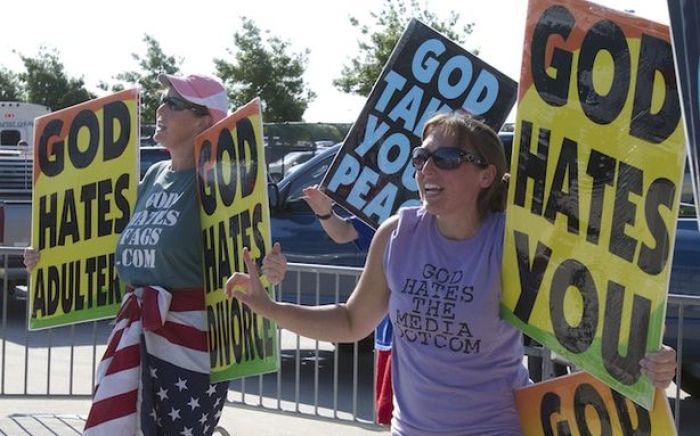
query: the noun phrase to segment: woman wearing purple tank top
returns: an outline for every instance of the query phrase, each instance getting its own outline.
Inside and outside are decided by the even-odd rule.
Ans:
[[[277,322],[279,326],[309,337],[331,342],[353,342],[368,335],[380,319],[389,313],[394,330],[392,369],[394,400],[392,435],[511,435],[521,433],[511,390],[528,383],[527,372],[522,365],[523,353],[521,333],[498,318],[498,308],[501,288],[500,275],[502,258],[506,185],[504,148],[497,135],[487,126],[462,112],[436,115],[425,124],[422,146],[413,150],[412,161],[423,205],[419,208],[407,208],[384,222],[375,234],[361,279],[346,304],[309,307],[271,301],[257,281],[257,269],[246,250],[244,256],[249,271],[254,271],[250,293],[236,293],[235,297],[260,314]],[[675,351],[666,347],[640,362],[652,380],[659,387],[667,387],[675,371]],[[239,278],[235,274],[226,286],[230,290]]]

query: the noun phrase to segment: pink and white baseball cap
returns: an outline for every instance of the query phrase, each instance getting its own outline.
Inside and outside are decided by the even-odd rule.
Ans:
[[[157,77],[161,83],[165,85],[170,86],[183,98],[191,103],[206,107],[215,124],[226,117],[228,113],[229,100],[225,89],[222,83],[217,79],[213,77],[203,75],[195,74],[184,76],[179,76],[167,74],[161,74]]]

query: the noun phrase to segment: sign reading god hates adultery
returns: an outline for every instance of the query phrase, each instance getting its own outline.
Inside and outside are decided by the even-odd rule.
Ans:
[[[584,371],[517,389],[514,394],[520,418],[522,434],[526,436],[555,435],[586,435],[597,434],[615,436],[638,435],[660,435],[671,436],[677,434],[670,408],[663,390],[657,390],[653,409],[649,411],[632,402],[589,375]]]
[[[41,254],[39,262],[31,272],[29,329],[39,329],[111,317],[116,314],[122,299],[122,288],[116,275],[114,253],[118,236],[128,223],[135,200],[138,183],[139,112],[137,91],[133,89],[93,100],[37,118],[35,125],[34,178],[32,208],[32,244]]]
[[[530,0],[528,13],[512,163],[504,251],[502,315],[506,320],[632,400],[650,409],[654,390],[638,364],[646,353],[660,349],[679,201],[681,175],[685,157],[677,89],[667,27],[582,1]]]
[[[326,194],[361,219],[375,228],[401,207],[419,204],[417,188],[410,159],[412,149],[420,144],[424,124],[434,115],[458,109],[464,109],[498,131],[509,113],[516,99],[517,84],[512,80],[431,28],[414,19],[410,22],[378,79],[360,115],[348,134],[341,149],[321,184]]]
[[[276,371],[278,359],[277,329],[275,324],[251,311],[249,307],[235,299],[227,299],[223,290],[227,280],[234,271],[244,271],[243,247],[249,247],[253,258],[261,261],[270,248],[270,222],[260,100],[255,99],[196,138],[195,149],[198,176],[197,178],[202,231],[208,339],[212,383],[252,375]],[[274,289],[268,286],[268,292],[273,296]]]

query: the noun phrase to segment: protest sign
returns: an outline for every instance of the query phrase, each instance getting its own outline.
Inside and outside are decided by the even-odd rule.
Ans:
[[[321,184],[326,194],[355,215],[375,228],[401,207],[419,204],[417,187],[414,177],[414,169],[410,162],[411,150],[422,143],[421,137],[424,124],[435,114],[461,109],[468,111],[497,131],[505,120],[515,102],[517,86],[515,82],[431,28],[414,19],[408,25],[376,83],[360,115],[348,134],[341,149]]]
[[[583,1],[530,0],[528,12],[512,161],[504,251],[502,316],[524,332],[631,399],[649,409],[654,391],[647,377],[643,377],[639,363],[646,353],[660,348],[679,202],[679,190],[685,155],[672,54],[667,27]]]
[[[689,170],[692,180],[697,222],[700,229],[700,67],[699,63],[700,55],[700,32],[697,25],[700,21],[700,6],[696,1],[680,0],[668,0],[669,13],[670,17],[673,48],[677,75],[681,97],[680,101],[684,117]]]
[[[276,371],[278,359],[277,329],[275,324],[259,316],[235,298],[230,300],[225,296],[224,289],[227,280],[233,272],[244,271],[243,247],[249,247],[253,258],[260,262],[271,248],[270,221],[263,142],[260,100],[255,99],[197,137],[195,143],[195,153],[203,246],[204,287],[206,295],[207,329],[212,383],[252,375]],[[268,291],[274,298],[274,288],[268,286]]]
[[[40,251],[40,260],[31,273],[29,300],[29,328],[34,330],[115,316],[121,302],[123,291],[116,274],[114,252],[118,236],[128,223],[137,193],[138,179],[139,116],[137,91],[133,89],[90,101],[40,117],[35,122],[34,180],[32,206],[32,246]]]
[[[616,436],[633,435],[676,435],[676,430],[669,405],[662,390],[656,392],[654,407],[649,411],[625,398],[585,372],[577,373],[521,388],[515,391],[515,399],[520,418],[523,436],[558,435],[579,435],[596,434]]]

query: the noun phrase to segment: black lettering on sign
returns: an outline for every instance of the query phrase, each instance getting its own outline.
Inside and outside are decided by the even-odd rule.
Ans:
[[[550,193],[544,215],[551,223],[555,223],[556,214],[560,213],[564,215],[568,218],[568,232],[574,234],[578,234],[579,228],[579,224],[578,169],[577,164],[578,160],[577,143],[570,139],[565,137],[563,141],[560,155],[557,163]],[[566,179],[567,191],[564,190],[564,182]]]
[[[197,181],[200,201],[205,212],[208,216],[212,215],[216,207],[216,188],[214,180],[214,169],[208,166],[207,164],[211,159],[211,148],[212,144],[209,140],[205,140],[200,149],[197,165],[198,167],[198,176]]]
[[[249,118],[244,118],[236,123],[237,138],[238,166],[238,173],[241,179],[241,187],[242,199],[247,197],[253,192],[257,175],[258,162],[257,149],[258,148],[253,125]]]
[[[571,52],[557,48],[553,48],[551,64],[546,66],[546,57],[548,42],[553,35],[560,35],[565,41],[571,32],[575,22],[574,18],[567,8],[561,6],[553,6],[544,11],[540,17],[533,31],[531,47],[530,66],[535,87],[540,97],[551,106],[563,106],[567,104],[571,71],[571,65],[573,56]],[[554,69],[554,77],[550,76],[548,72],[549,67]]]
[[[565,420],[560,420],[556,422],[556,434],[553,430],[552,425],[552,419],[555,414],[561,414],[561,398],[556,393],[548,392],[542,396],[540,407],[540,420],[542,427],[543,434],[546,436],[565,435],[571,435],[571,431],[568,422]]]
[[[99,121],[93,111],[86,109],[78,113],[71,123],[68,135],[68,151],[70,160],[75,167],[80,169],[85,168],[93,161],[98,151],[100,139]],[[81,150],[81,146],[85,147],[84,143],[79,145],[79,134],[82,129],[86,129],[88,133],[87,149]]]
[[[608,285],[607,296],[601,344],[603,361],[606,370],[617,380],[624,384],[629,385],[635,384],[641,375],[641,369],[639,362],[644,356],[648,335],[651,306],[651,301],[637,294],[633,295],[632,312],[627,341],[627,352],[625,356],[620,355],[620,326],[622,318],[622,311],[624,304],[625,286],[611,281]]]
[[[620,161],[616,190],[609,247],[609,252],[629,262],[633,261],[634,255],[636,250],[637,240],[625,233],[625,229],[627,225],[634,226],[636,217],[636,205],[628,199],[631,192],[641,196],[643,191],[643,174],[642,170]]]
[[[581,436],[592,436],[593,434],[588,426],[586,418],[586,408],[590,407],[597,413],[600,424],[600,436],[612,436],[612,428],[610,416],[605,406],[603,399],[593,386],[587,383],[583,383],[577,387],[574,396],[574,409],[577,426]]]
[[[274,332],[269,321],[260,318],[245,305],[241,304],[237,299],[219,301],[213,306],[208,306],[207,311],[209,335],[210,340],[209,344],[210,360],[212,366],[230,366],[233,362],[238,363],[244,361],[261,360],[271,355],[274,347]]]
[[[217,180],[218,189],[224,206],[230,206],[234,200],[238,182],[238,173],[237,168],[239,165],[237,158],[231,133],[228,129],[222,129],[219,133],[217,144]],[[223,159],[226,154],[229,162],[228,168],[223,167]],[[243,158],[239,154],[238,159]],[[227,178],[228,182],[224,179]]]
[[[587,32],[581,46],[578,68],[578,86],[579,100],[584,113],[589,119],[597,124],[604,125],[609,124],[617,118],[624,107],[630,87],[630,55],[625,35],[618,25],[611,21],[605,20],[593,25]],[[607,94],[603,95],[594,88],[594,77],[596,73],[594,66],[597,57],[601,51],[607,51],[613,59],[613,79]]]
[[[546,174],[550,137],[550,130],[546,129],[540,129],[538,137],[538,149],[536,154],[530,153],[532,130],[532,123],[523,120],[521,124],[521,132],[518,156],[514,203],[519,206],[525,208],[525,200],[526,196],[528,179],[532,179],[534,184],[531,208],[532,213],[538,215],[542,214]]]
[[[40,251],[47,247],[52,247],[56,246],[57,232],[57,207],[58,197],[57,193],[51,193],[48,199],[46,195],[41,196],[39,199],[39,249]],[[49,235],[46,239],[46,234],[47,230]]]
[[[631,401],[624,399],[626,398],[614,390],[610,390],[619,418],[619,422],[622,429],[622,434],[629,436],[651,436],[651,419],[648,411],[644,408]],[[636,420],[637,424],[636,429],[633,425],[628,406],[633,407],[637,418]]]
[[[662,142],[670,136],[676,128],[680,120],[680,108],[671,43],[642,33],[641,41],[640,58],[645,61],[639,63],[637,73],[635,95],[630,124],[630,135],[657,144]],[[651,112],[654,80],[657,72],[663,77],[664,89],[664,99],[660,109],[656,114]]]
[[[115,101],[105,105],[103,111],[104,145],[103,160],[108,161],[114,159],[122,155],[128,144],[129,137],[131,136],[131,124],[127,105],[122,101]],[[119,136],[115,138],[114,135],[115,130],[119,132]]]
[[[653,181],[647,192],[644,205],[645,217],[649,230],[654,238],[655,243],[655,247],[649,247],[643,241],[640,251],[638,262],[640,269],[649,274],[656,275],[662,272],[667,263],[670,251],[670,236],[659,210],[659,205],[664,205],[669,210],[671,210],[676,190],[675,185],[669,180],[665,178],[660,178]]]
[[[559,343],[568,350],[574,353],[580,353],[586,351],[592,343],[595,335],[598,319],[599,308],[597,290],[591,273],[586,266],[574,259],[568,259],[561,263],[554,273],[550,294],[549,304],[550,316],[555,335]],[[578,325],[571,326],[565,317],[564,302],[566,294],[572,288],[579,292],[582,300],[582,308]]]
[[[616,169],[616,159],[596,150],[592,150],[589,160],[586,172],[593,180],[593,185],[591,195],[591,204],[589,214],[587,233],[587,241],[597,245],[599,240],[605,195],[605,187],[614,185]]]
[[[41,134],[37,150],[39,159],[39,167],[42,173],[50,177],[58,175],[63,171],[65,163],[64,146],[64,142],[60,136],[63,125],[63,120],[55,119],[48,122]],[[51,143],[51,154],[48,153],[49,145],[49,140],[57,136],[60,139]]]
[[[519,297],[513,312],[520,319],[524,322],[528,323],[536,299],[541,286],[544,274],[547,268],[552,251],[551,248],[538,241],[534,259],[530,262],[529,238],[527,234],[515,231],[514,234],[520,282],[522,292]]]

